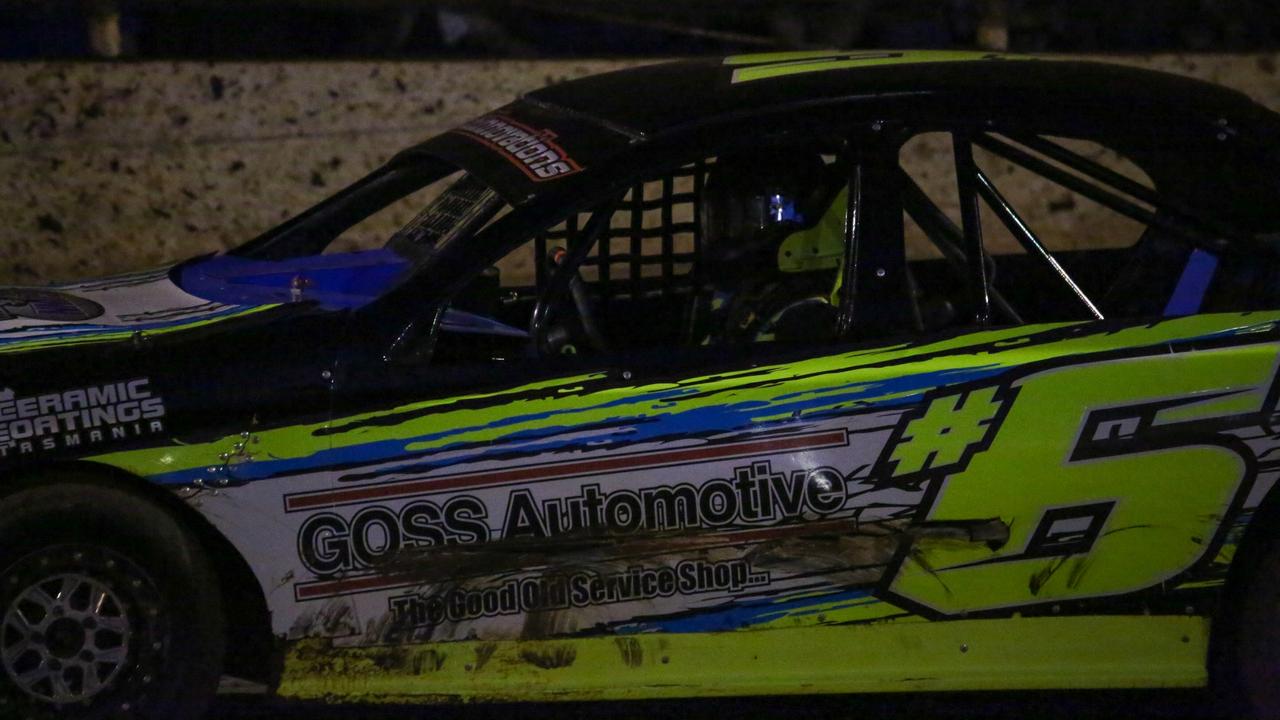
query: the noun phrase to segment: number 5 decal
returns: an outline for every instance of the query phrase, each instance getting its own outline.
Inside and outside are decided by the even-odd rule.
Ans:
[[[938,396],[902,421],[878,466],[881,476],[894,483],[931,483],[926,522],[965,521],[998,517],[1009,526],[1009,539],[999,547],[923,538],[906,550],[888,588],[893,596],[941,614],[1016,607],[1044,602],[1124,594],[1158,586],[1191,568],[1215,546],[1224,520],[1236,509],[1253,481],[1255,458],[1246,446],[1223,430],[1260,423],[1267,404],[1278,351],[1275,346],[1257,345],[1230,349],[1196,351],[1057,368],[1022,377],[1003,387],[987,387]]]

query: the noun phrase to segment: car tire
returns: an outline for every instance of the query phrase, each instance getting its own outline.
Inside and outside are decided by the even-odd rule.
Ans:
[[[1219,656],[1224,663],[1218,679],[1218,689],[1222,703],[1237,717],[1280,718],[1280,535],[1268,532],[1252,549],[1242,581],[1229,598],[1221,617],[1225,656]]]
[[[180,526],[174,515],[140,494],[87,478],[54,478],[0,498],[0,717],[70,720],[181,718],[192,720],[201,716],[217,689],[225,644],[223,612],[215,573],[196,540]]]

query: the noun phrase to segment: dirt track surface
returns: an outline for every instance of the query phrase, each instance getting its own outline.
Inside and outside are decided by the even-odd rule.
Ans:
[[[404,707],[276,703],[259,699],[222,698],[207,720],[422,720],[446,717],[450,720],[599,720],[653,720],[661,718],[749,718],[753,720],[935,720],[964,718],[1066,720],[1114,718],[1127,720],[1226,719],[1231,716],[1201,691],[1153,691],[958,693],[924,695],[866,696],[833,696],[715,700],[601,703],[547,703]]]

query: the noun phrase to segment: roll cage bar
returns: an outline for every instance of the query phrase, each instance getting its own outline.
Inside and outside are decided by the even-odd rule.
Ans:
[[[1190,208],[1168,200],[1157,192],[1040,135],[1012,134],[1002,137],[988,131],[952,130],[951,134],[962,223],[958,227],[900,166],[893,168],[903,210],[917,224],[951,268],[964,274],[968,286],[966,314],[974,325],[990,326],[994,310],[1016,324],[1024,321],[1018,312],[992,284],[994,269],[985,253],[980,218],[980,203],[985,203],[1027,253],[1044,266],[1094,320],[1106,319],[1102,311],[1053,255],[972,156],[975,145],[1131,219],[1162,230],[1196,248],[1215,253],[1246,248],[1270,254],[1275,252],[1251,235],[1219,219],[1206,217]],[[846,245],[849,249],[846,277],[864,278],[867,253],[859,246],[865,237],[863,203],[865,159],[858,161],[851,170]],[[857,290],[845,294],[841,310],[841,330],[843,335],[862,322],[855,316],[854,305],[876,304],[864,292]]]

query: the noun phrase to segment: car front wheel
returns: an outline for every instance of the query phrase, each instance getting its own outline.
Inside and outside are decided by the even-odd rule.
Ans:
[[[215,575],[199,546],[169,513],[139,494],[87,480],[56,481],[24,489],[0,499],[0,717],[76,719],[123,718],[198,718],[216,690],[223,652],[223,616]]]

